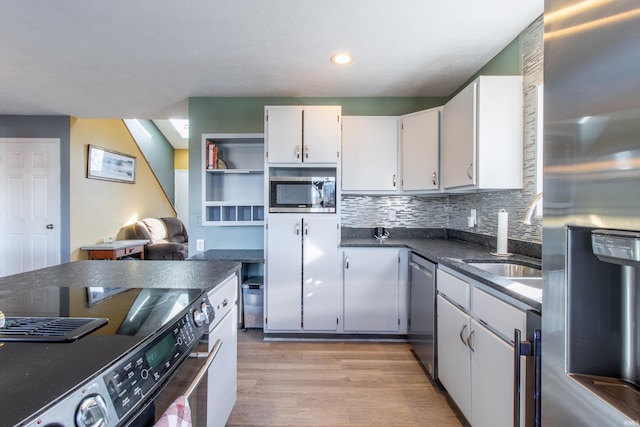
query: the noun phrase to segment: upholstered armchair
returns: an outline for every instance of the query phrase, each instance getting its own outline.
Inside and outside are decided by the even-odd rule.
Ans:
[[[146,239],[151,241],[145,246],[145,259],[154,260],[185,260],[188,256],[188,234],[184,225],[179,219],[170,217],[164,217],[162,218],[146,218],[138,221],[126,227],[125,234],[125,239]]]

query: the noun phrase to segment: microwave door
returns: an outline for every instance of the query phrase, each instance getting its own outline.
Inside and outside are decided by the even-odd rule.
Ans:
[[[281,183],[277,183],[275,192],[276,196],[275,204],[277,207],[290,208],[310,208],[312,205],[312,190],[309,183],[301,182],[285,182]]]

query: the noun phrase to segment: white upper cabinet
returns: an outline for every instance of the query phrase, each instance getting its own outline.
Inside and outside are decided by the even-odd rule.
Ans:
[[[440,189],[440,155],[440,138],[441,108],[436,108],[402,116],[402,183],[401,187],[403,191],[431,191]]]
[[[450,191],[477,189],[519,189],[523,186],[523,93],[521,76],[481,76],[444,105],[443,122],[441,171],[443,188]]]
[[[398,188],[398,127],[399,119],[395,117],[371,116],[344,116],[342,122],[342,192],[396,192]]]
[[[292,164],[298,164],[337,163],[339,159],[341,110],[341,106],[265,106],[265,136],[267,159],[267,163]]]

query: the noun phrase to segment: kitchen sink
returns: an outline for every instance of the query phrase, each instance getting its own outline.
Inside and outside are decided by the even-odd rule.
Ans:
[[[509,277],[509,279],[513,280],[519,283],[527,286],[530,287],[538,289],[542,289],[542,277]]]
[[[540,267],[520,264],[516,262],[494,261],[486,261],[471,260],[465,261],[468,265],[485,271],[498,277],[509,279],[510,284],[501,284],[506,288],[519,294],[525,296],[541,303],[542,301],[542,272]]]
[[[541,269],[514,263],[504,262],[469,262],[468,265],[481,269],[497,276],[506,277],[511,279],[520,278],[524,278],[541,279]]]

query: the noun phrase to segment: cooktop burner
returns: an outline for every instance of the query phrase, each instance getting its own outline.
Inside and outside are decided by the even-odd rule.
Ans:
[[[104,318],[84,318],[62,317],[7,317],[4,326],[0,328],[0,342],[5,341],[40,342],[72,342],[108,323],[108,319]]]

